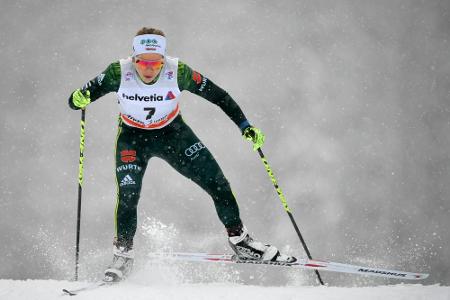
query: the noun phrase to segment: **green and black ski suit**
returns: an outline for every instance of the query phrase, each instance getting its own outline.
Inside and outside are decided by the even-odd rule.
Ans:
[[[229,184],[218,164],[207,148],[184,121],[179,113],[171,120],[161,119],[155,121],[157,129],[143,129],[144,124],[123,113],[120,115],[115,153],[116,169],[117,200],[115,214],[116,241],[131,247],[137,224],[137,207],[140,196],[142,181],[149,159],[153,157],[159,157],[167,162],[180,173],[195,182],[212,197],[219,218],[229,232],[242,226],[237,203]],[[154,84],[159,82],[165,75],[169,79],[176,74],[176,83],[180,92],[186,90],[196,94],[217,105],[224,111],[241,130],[250,125],[242,111],[229,94],[199,73],[194,71],[187,65],[180,61],[176,60],[176,73],[165,72],[165,67],[154,81],[146,86],[147,90]],[[145,107],[147,119],[151,119],[156,110],[150,105],[172,99],[174,95],[171,90],[165,95],[160,96],[152,91],[146,95],[133,94],[129,95],[122,91],[121,85],[126,85],[130,77],[141,82],[136,72],[128,71],[125,75],[123,60],[110,64],[105,71],[85,84],[81,90],[89,90],[91,102],[110,92],[116,92],[120,101],[147,102],[150,107]],[[78,109],[69,97],[69,106],[73,109]]]

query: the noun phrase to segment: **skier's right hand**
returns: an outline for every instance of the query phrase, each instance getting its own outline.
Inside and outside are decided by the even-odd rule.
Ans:
[[[84,109],[91,101],[90,96],[90,92],[89,90],[81,91],[81,89],[78,89],[74,91],[72,95],[72,99],[74,106],[79,107],[77,108]]]

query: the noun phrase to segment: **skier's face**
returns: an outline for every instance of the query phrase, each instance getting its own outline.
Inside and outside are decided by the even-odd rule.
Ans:
[[[163,66],[164,62],[163,56],[159,54],[151,53],[144,53],[146,54],[141,54],[137,56],[133,59],[133,63],[137,72],[144,83],[149,83],[153,81],[157,77],[161,70]]]

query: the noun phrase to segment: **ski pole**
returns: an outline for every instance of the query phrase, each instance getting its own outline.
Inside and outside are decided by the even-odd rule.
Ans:
[[[83,168],[84,156],[85,134],[85,118],[86,110],[82,108],[81,112],[80,131],[80,145],[79,164],[78,187],[78,196],[77,217],[76,240],[76,244],[75,267],[75,281],[79,280],[78,279],[79,255],[80,234],[81,212],[82,187],[83,179]]]
[[[294,218],[288,205],[285,197],[281,189],[278,184],[276,179],[270,166],[261,149],[262,148],[258,148],[257,150],[271,180],[282,203],[282,204],[290,219],[300,240],[305,251],[309,259],[312,259],[310,252],[302,236]],[[321,285],[325,285],[318,270],[315,270],[318,280]]]

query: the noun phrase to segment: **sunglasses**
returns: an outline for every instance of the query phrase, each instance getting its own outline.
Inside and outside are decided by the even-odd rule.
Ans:
[[[164,61],[162,60],[144,60],[139,58],[135,58],[135,63],[140,66],[143,67],[151,67],[154,69],[158,69],[162,67],[164,63]]]

